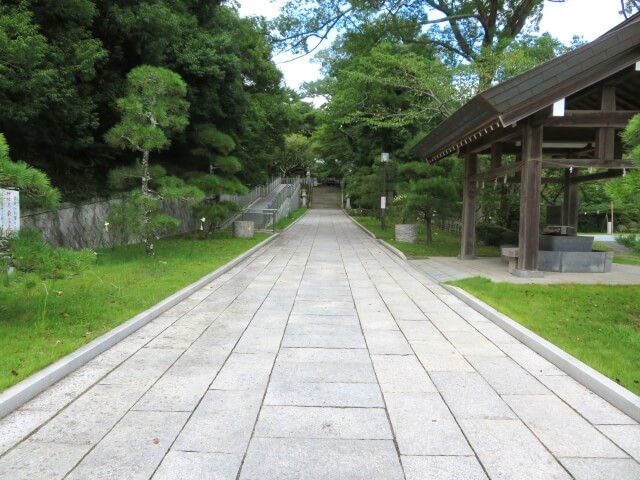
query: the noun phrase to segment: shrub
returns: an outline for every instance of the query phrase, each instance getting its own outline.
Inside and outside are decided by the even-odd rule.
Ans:
[[[39,232],[32,230],[23,230],[10,240],[10,252],[13,266],[20,272],[37,274],[40,278],[65,278],[79,273],[95,261],[95,253],[88,249],[77,251],[52,247],[44,242]]]
[[[516,244],[518,241],[518,233],[496,224],[490,223],[481,223],[476,226],[476,235],[478,241],[490,246],[499,246],[503,244]]]

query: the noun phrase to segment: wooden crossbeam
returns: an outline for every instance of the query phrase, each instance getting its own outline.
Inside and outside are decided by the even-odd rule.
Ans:
[[[559,127],[610,128],[616,128],[620,129],[625,128],[633,116],[640,113],[640,111],[592,111],[566,110],[564,116],[556,117],[548,117],[537,120],[537,124],[548,127],[552,126]]]

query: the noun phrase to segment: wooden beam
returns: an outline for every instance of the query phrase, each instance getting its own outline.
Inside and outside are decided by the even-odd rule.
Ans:
[[[467,152],[464,162],[463,202],[461,251],[459,258],[462,260],[468,260],[475,259],[475,215],[477,190],[475,181],[471,179],[477,173],[478,158],[476,153]]]
[[[623,170],[620,169],[616,170],[611,170],[606,172],[602,172],[593,174],[583,175],[576,175],[570,178],[573,184],[578,184],[588,182],[603,180],[619,177],[623,175]],[[562,177],[545,177],[540,180],[544,184],[565,184],[565,179]],[[513,183],[511,177],[507,183]]]
[[[527,124],[523,137],[522,179],[520,207],[519,252],[517,272],[522,276],[528,276],[527,272],[538,272],[538,264],[539,231],[542,159],[542,143],[543,135],[541,126]]]
[[[573,111],[565,111],[565,116],[559,117],[550,117],[539,120],[539,124],[544,126],[571,127],[595,128],[602,127],[615,128],[622,129],[626,127],[632,117],[640,112],[636,111],[619,111],[613,112],[591,111]]]
[[[571,182],[577,184],[586,182],[595,181],[613,178],[619,177],[623,175],[623,170],[610,170],[610,171],[592,174],[586,175],[576,176],[571,179]]]
[[[479,138],[470,146],[470,151],[473,153],[479,153],[490,149],[492,145],[498,142],[507,142],[521,136],[522,134],[522,127],[518,125],[519,126],[510,127],[503,129],[501,128]]]
[[[518,172],[522,167],[522,163],[513,163],[515,164],[504,165],[484,172],[478,173],[470,177],[470,181],[481,181],[492,180],[496,178],[503,177],[508,174]]]
[[[572,167],[583,168],[597,168],[620,169],[629,168],[633,167],[633,162],[628,160],[615,160],[593,159],[565,159],[567,158],[544,160],[542,163],[543,168],[568,168]]]

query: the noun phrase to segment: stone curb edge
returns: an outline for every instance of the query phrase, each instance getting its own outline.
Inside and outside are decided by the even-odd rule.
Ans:
[[[395,247],[389,244],[385,241],[381,239],[376,238],[375,234],[374,234],[365,227],[360,224],[356,221],[349,215],[345,211],[345,215],[356,225],[361,229],[368,235],[374,239],[384,247],[390,251],[403,260],[407,260],[405,254]]]
[[[4,417],[49,387],[119,342],[152,320],[194,293],[267,245],[277,237],[277,232],[224,265],[193,283],[168,297],[148,309],[68,355],[29,377],[0,394],[0,418]]]
[[[640,422],[640,397],[631,392],[549,342],[460,288],[444,284],[439,284],[445,289],[490,320],[574,379],[635,420]]]

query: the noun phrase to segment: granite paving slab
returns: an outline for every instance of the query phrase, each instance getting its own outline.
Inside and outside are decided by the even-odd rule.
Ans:
[[[187,452],[170,450],[167,454],[153,476],[153,480],[235,480],[241,464],[242,458],[240,455],[236,455],[220,453],[196,452]]]
[[[376,384],[376,375],[371,364],[367,362],[354,363],[326,362],[296,362],[278,361],[275,366],[271,375],[271,382],[276,383],[363,383]]]
[[[162,460],[176,436],[188,418],[188,414],[181,412],[130,412],[123,419],[79,464],[66,478],[70,480],[80,480],[112,478],[145,479],[150,477]]]
[[[504,399],[515,412],[540,439],[550,451],[559,457],[579,457],[624,458],[629,457],[594,427],[557,397],[550,395],[505,395]]]
[[[13,480],[56,479],[61,479],[79,462],[89,449],[89,445],[78,445],[58,443],[41,443],[23,442],[0,458],[0,478]]]
[[[562,463],[576,480],[608,480],[614,478],[617,480],[637,480],[640,476],[640,464],[631,459],[593,458],[561,458]]]
[[[462,419],[460,424],[464,433],[490,478],[516,480],[544,479],[549,480],[570,480],[571,477],[554,457],[520,420]]]
[[[372,408],[384,406],[379,386],[375,384],[357,383],[282,383],[270,382],[264,401],[265,405],[323,406],[344,407],[357,407]]]
[[[293,438],[311,439],[326,438],[346,439],[389,440],[393,439],[386,413],[384,408],[345,408],[323,407],[273,406],[265,405],[262,409],[255,430],[254,437]]]
[[[415,355],[371,355],[372,360],[380,387],[383,392],[393,392],[397,393],[401,392],[412,393],[422,392],[429,393],[436,393],[437,389]]]
[[[487,480],[487,477],[482,467],[478,461],[474,456],[412,456],[402,455],[401,459],[404,469],[406,480],[423,480],[427,479],[448,480]]]
[[[248,445],[259,410],[263,395],[263,391],[233,391],[209,390],[189,419],[172,447],[174,450],[198,452],[225,453],[243,455]]]
[[[403,455],[453,456],[464,455],[472,455],[473,453],[457,423],[438,393],[385,393],[384,396],[398,445],[399,452]]]
[[[303,439],[275,438],[253,438],[239,477],[244,480],[316,480],[337,479],[368,480],[376,478],[388,480],[403,480],[404,475],[392,440]]]
[[[618,446],[637,461],[640,462],[640,424],[635,424],[633,425],[597,425],[596,427]]]

